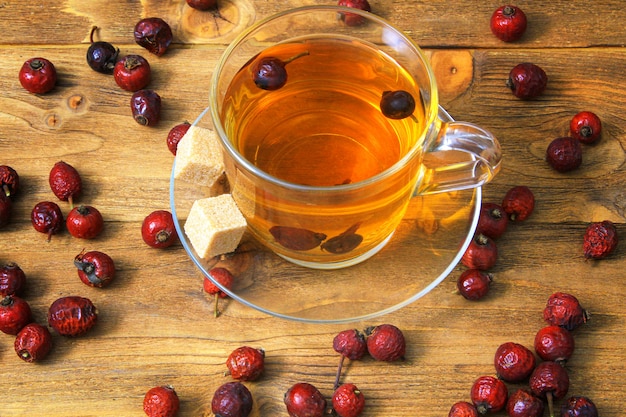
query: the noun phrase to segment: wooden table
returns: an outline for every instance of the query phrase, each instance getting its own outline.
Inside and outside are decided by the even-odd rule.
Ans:
[[[12,336],[0,336],[0,416],[141,416],[143,394],[154,385],[173,384],[181,399],[181,416],[210,415],[210,401],[216,388],[229,379],[223,376],[225,358],[235,348],[244,344],[263,347],[267,353],[266,373],[260,381],[248,383],[255,400],[253,416],[286,416],[282,395],[295,382],[312,382],[329,398],[339,357],[332,349],[333,335],[346,328],[390,322],[403,330],[408,342],[406,362],[387,364],[368,359],[346,365],[344,378],[357,384],[368,398],[364,416],[446,416],[453,402],[469,399],[469,388],[479,375],[494,375],[493,354],[501,343],[512,340],[532,347],[535,332],[544,325],[540,314],[549,295],[557,290],[575,294],[593,315],[589,323],[575,333],[576,351],[567,365],[571,380],[570,394],[592,397],[603,417],[620,416],[624,409],[626,366],[624,244],[608,260],[584,261],[581,248],[583,231],[590,222],[608,219],[617,224],[618,233],[626,235],[625,146],[626,66],[626,10],[614,1],[525,1],[519,4],[527,13],[530,27],[521,42],[505,44],[491,34],[488,19],[500,2],[373,0],[373,9],[413,37],[430,55],[440,83],[442,103],[456,119],[474,122],[492,131],[501,141],[505,163],[499,176],[484,189],[484,201],[499,202],[510,186],[529,185],[538,201],[533,216],[522,224],[512,225],[498,244],[500,254],[490,295],[478,302],[470,302],[453,293],[461,266],[425,297],[403,309],[365,324],[306,324],[271,317],[232,301],[224,301],[222,317],[212,318],[212,302],[201,290],[201,277],[180,244],[163,251],[150,248],[141,241],[140,225],[150,210],[169,209],[168,187],[172,160],[164,141],[170,128],[186,119],[191,121],[205,108],[209,81],[219,55],[239,31],[261,18],[290,7],[331,1],[282,1],[221,0],[222,20],[189,8],[184,1],[64,1],[28,2],[9,0],[0,3],[2,32],[0,70],[0,163],[14,167],[22,177],[22,192],[15,202],[12,223],[0,231],[0,263],[17,262],[27,274],[28,284],[24,297],[30,303],[36,322],[45,323],[48,305],[60,295],[78,294],[90,297],[100,310],[100,323],[86,336],[69,340],[54,333],[54,348],[45,362],[26,364],[15,356]],[[153,128],[140,127],[129,117],[128,94],[117,87],[112,78],[93,72],[84,61],[92,25],[100,27],[97,38],[114,43],[124,53],[147,54],[131,40],[135,22],[146,16],[160,16],[172,25],[176,41],[164,57],[148,56],[154,68],[152,86],[163,96],[164,110],[160,124]],[[54,199],[47,182],[48,171],[57,160],[65,160],[81,171],[85,190],[79,201],[99,207],[106,220],[104,233],[94,241],[81,241],[64,232],[47,241],[30,226],[29,212],[38,201]],[[569,119],[580,110],[596,111],[605,125],[600,143],[585,147],[582,168],[564,175],[550,169],[543,158],[549,141],[567,133]],[[71,260],[84,248],[104,251],[115,259],[118,278],[108,289],[89,289],[78,280]],[[519,101],[504,86],[510,68],[526,60],[542,66],[550,76],[548,90],[536,101]],[[20,87],[17,74],[24,60],[41,55],[54,62],[60,75],[57,88],[47,95],[32,95]]]

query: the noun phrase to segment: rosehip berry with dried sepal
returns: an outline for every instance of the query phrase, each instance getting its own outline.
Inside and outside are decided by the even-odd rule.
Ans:
[[[497,348],[494,358],[494,365],[498,377],[507,382],[520,382],[529,378],[536,365],[536,359],[532,351],[523,345],[513,342],[505,342]]]
[[[226,365],[228,369],[228,374],[235,379],[245,381],[254,381],[260,377],[264,370],[265,350],[246,346],[242,346],[232,351],[229,355],[226,361]]]
[[[559,292],[554,292],[548,299],[545,307],[543,311],[543,318],[548,324],[560,326],[568,330],[572,331],[587,322],[589,318],[589,314],[582,306],[577,298],[569,293]]]
[[[7,197],[11,197],[16,195],[19,189],[19,174],[11,167],[7,165],[0,165],[0,192],[4,192]]]
[[[139,124],[143,126],[154,126],[160,121],[161,109],[161,96],[153,90],[144,89],[135,92],[132,96],[130,102],[131,110],[134,120]]]
[[[371,12],[371,6],[367,0],[338,0],[338,6],[348,7],[353,8],[359,9],[367,12]],[[341,20],[348,26],[358,26],[364,23],[365,19],[361,16],[355,13],[345,13],[341,12],[339,15]]]
[[[563,364],[570,358],[574,351],[575,347],[574,339],[571,332],[559,326],[549,325],[539,330],[536,334],[534,342],[534,348],[538,355],[545,361],[552,361]]]
[[[476,407],[477,411],[482,415],[488,413],[495,413],[503,409],[506,405],[508,395],[508,391],[507,387],[503,381],[493,376],[481,376],[475,380],[471,388],[470,394],[471,400]]]
[[[345,358],[352,360],[360,360],[367,352],[367,344],[363,333],[355,329],[350,329],[339,332],[333,339],[333,349],[341,355],[340,360],[336,374],[335,383],[334,385],[335,389],[339,386],[339,382]]]
[[[605,258],[609,255],[616,249],[618,242],[618,237],[615,225],[609,220],[598,222],[594,222],[588,225],[583,238],[583,254],[586,259],[601,259]]]
[[[509,417],[543,417],[545,405],[542,400],[532,394],[529,390],[523,389],[518,389],[509,396],[506,407],[506,412]]]
[[[114,79],[118,86],[124,90],[134,92],[144,88],[151,82],[151,67],[148,61],[140,55],[132,54],[123,57],[116,62],[113,72]]]
[[[54,165],[49,174],[49,184],[52,191],[59,200],[69,202],[71,207],[73,207],[74,198],[82,192],[82,180],[80,175],[76,169],[71,165],[63,161],[59,161]]]
[[[592,400],[587,397],[583,396],[572,396],[564,401],[561,407],[560,416],[563,417],[598,417],[598,411],[595,405]]]
[[[12,215],[13,208],[13,204],[11,198],[7,197],[4,193],[0,193],[0,229],[10,223],[9,222]]]
[[[145,49],[149,52],[158,56],[162,56],[168,49],[173,39],[173,36],[171,28],[167,22],[160,18],[156,17],[147,17],[137,22],[134,28],[134,39],[137,44]]]
[[[177,393],[171,385],[153,387],[147,391],[144,397],[143,404],[143,409],[146,415],[150,417],[174,417],[178,414],[180,402]]]
[[[525,220],[533,213],[535,205],[535,198],[533,192],[526,186],[514,186],[508,190],[504,197],[501,205],[511,221],[516,222],[520,222]]]
[[[490,269],[496,264],[498,256],[498,252],[496,244],[494,240],[482,234],[476,234],[472,240],[463,255],[461,260],[462,264],[471,269],[486,270]]]
[[[449,412],[448,417],[480,417],[476,408],[473,404],[466,401],[459,401],[452,406]]]
[[[505,42],[512,42],[520,39],[525,32],[527,27],[527,18],[524,12],[519,7],[511,5],[504,5],[495,10],[490,19],[490,27],[492,32],[496,37]]]
[[[558,400],[564,397],[568,393],[570,383],[569,376],[566,369],[561,365],[555,362],[547,361],[539,364],[530,376],[529,383],[530,388],[533,394],[538,397],[547,399],[549,412],[550,416],[554,416],[554,400]]]
[[[85,239],[92,239],[98,236],[102,231],[104,227],[104,220],[99,210],[92,206],[88,205],[81,205],[73,208],[68,214],[66,220],[66,227],[68,231],[73,237]]]
[[[318,389],[310,383],[305,383],[301,382],[295,384],[288,389],[284,396],[284,402],[290,417],[322,417],[326,414],[327,401]]]
[[[546,88],[548,80],[547,74],[545,72],[541,67],[532,63],[521,63],[512,68],[509,74],[506,84],[511,90],[515,96],[521,99],[531,99],[540,96]]]
[[[32,93],[40,94],[44,94],[50,91],[55,87],[57,80],[57,72],[55,66],[47,59],[39,57],[35,57],[25,61],[19,72],[19,80],[23,88]]]
[[[26,276],[23,270],[15,262],[11,262],[4,265],[0,268],[0,296],[4,297],[8,295],[15,295],[20,296],[26,282]]]
[[[70,337],[81,335],[93,328],[97,321],[97,310],[93,303],[88,298],[77,296],[66,296],[57,299],[50,305],[48,312],[48,324],[61,335]]]
[[[142,238],[146,244],[154,248],[164,249],[175,243],[178,237],[171,212],[164,210],[156,210],[147,215],[142,222],[142,229],[141,227]]]
[[[334,391],[332,399],[333,410],[340,417],[356,417],[360,416],[365,406],[365,398],[362,392],[357,387],[357,386],[351,383],[345,383],[340,386]]]
[[[495,240],[502,236],[507,229],[508,223],[508,217],[501,205],[495,203],[487,202],[482,205],[477,227],[476,232],[489,237]]]
[[[580,141],[571,137],[560,137],[553,140],[548,146],[546,153],[546,160],[552,168],[559,172],[568,172],[577,169],[582,165],[583,154],[582,146]]]
[[[31,222],[34,228],[39,232],[47,234],[48,243],[51,239],[51,236],[61,231],[64,221],[62,212],[59,206],[55,202],[44,201],[35,205],[31,212]]]
[[[33,322],[26,325],[19,331],[14,342],[14,349],[19,358],[30,363],[39,361],[45,358],[52,348],[52,337],[47,327],[41,325]]]
[[[183,137],[187,132],[191,126],[191,124],[187,122],[183,122],[173,127],[168,133],[166,140],[167,146],[170,151],[173,155],[176,155],[177,149],[178,144]]]
[[[457,290],[465,299],[474,301],[482,298],[488,294],[493,279],[492,275],[478,269],[467,269],[459,277],[457,281]]]
[[[576,114],[570,121],[570,135],[585,144],[591,144],[597,142],[600,138],[602,130],[602,126],[600,118],[595,113],[588,111],[583,111]]]
[[[7,334],[13,335],[17,335],[22,328],[32,321],[32,315],[30,307],[27,301],[17,296],[11,295],[6,295],[0,302],[0,331]]]
[[[214,318],[219,316],[218,302],[219,298],[224,298],[228,297],[228,294],[215,284],[210,278],[205,276],[203,282],[203,288],[206,293],[214,296]],[[214,267],[209,272],[212,278],[216,281],[223,287],[229,290],[233,287],[234,277],[230,271],[221,267]]]
[[[406,342],[402,331],[397,327],[391,324],[382,324],[365,329],[366,341],[369,354],[375,359],[381,361],[390,362],[398,360],[404,360],[404,356],[406,351]]]
[[[108,255],[99,251],[93,251],[85,252],[83,251],[74,258],[74,265],[77,267],[78,275],[81,281],[87,285],[93,287],[101,288],[109,285],[115,277],[116,270],[113,259]]]
[[[237,380],[236,382],[223,383],[215,392],[211,403],[212,411],[216,417],[248,417],[252,409],[253,403],[253,397],[247,387]]]

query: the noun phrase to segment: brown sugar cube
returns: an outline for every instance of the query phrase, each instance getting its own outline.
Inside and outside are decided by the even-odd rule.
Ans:
[[[236,249],[242,238],[247,226],[245,219],[239,210],[235,202],[230,194],[223,194],[218,196],[195,200],[184,226],[184,230],[197,254],[204,259],[208,259],[218,255],[232,252]]]
[[[192,125],[183,137],[178,144],[175,164],[174,177],[181,180],[192,183],[211,188],[221,179],[224,172],[224,165],[221,147],[214,131],[196,126]]]

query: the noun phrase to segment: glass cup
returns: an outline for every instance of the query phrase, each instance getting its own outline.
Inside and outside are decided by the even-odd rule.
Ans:
[[[232,195],[247,221],[250,234],[276,254],[293,263],[315,269],[335,269],[354,265],[373,256],[389,242],[413,197],[479,187],[492,179],[500,169],[501,153],[497,140],[487,131],[474,124],[441,119],[436,81],[427,58],[415,43],[391,24],[372,13],[335,6],[309,6],[283,12],[259,22],[245,31],[227,48],[214,71],[209,98],[210,113],[214,128],[223,147],[225,167]]]

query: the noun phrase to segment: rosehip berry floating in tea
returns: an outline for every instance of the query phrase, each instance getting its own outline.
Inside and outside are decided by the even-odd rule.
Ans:
[[[25,61],[19,72],[19,80],[24,89],[32,93],[44,94],[52,90],[56,84],[57,80],[57,74],[55,66],[48,59],[37,57]]]
[[[544,409],[545,407],[543,401],[539,398],[533,395],[529,390],[523,389],[518,389],[509,396],[506,407],[507,415],[510,417],[542,417],[544,414]]]
[[[139,90],[132,95],[130,102],[131,109],[134,120],[139,124],[145,126],[154,126],[160,121],[161,107],[161,98],[158,93],[152,90]]]
[[[542,68],[532,63],[521,63],[512,68],[509,74],[506,84],[511,90],[515,96],[521,99],[531,99],[540,96],[544,91],[547,85],[548,79],[547,75]]]
[[[564,401],[561,407],[560,416],[563,417],[598,417],[598,411],[595,405],[592,400],[587,397],[583,396],[572,396]]]
[[[172,386],[168,385],[164,386],[159,386],[151,388],[144,396],[143,405],[143,410],[148,417],[176,417],[178,413],[180,403],[178,395]]]
[[[391,119],[403,119],[412,115],[415,110],[416,106],[415,100],[409,92],[402,90],[398,90],[394,91],[387,91],[383,92],[380,103],[380,109],[384,116]]]
[[[501,40],[505,42],[512,42],[521,38],[527,27],[527,18],[524,12],[518,7],[511,5],[505,5],[496,9],[492,15],[490,22],[490,27],[493,34]]]
[[[214,393],[211,403],[212,412],[216,416],[248,417],[252,409],[253,403],[253,397],[247,387],[240,382],[236,381],[223,384]]]
[[[146,87],[151,82],[151,68],[149,63],[143,56],[132,54],[123,57],[116,63],[113,72],[114,79],[119,87],[127,91],[137,91]]]
[[[288,389],[284,396],[284,402],[290,417],[324,417],[326,412],[327,401],[318,389],[310,383],[305,383],[301,382],[295,384]]]
[[[600,118],[595,113],[588,111],[583,111],[576,114],[570,121],[570,135],[585,144],[591,144],[597,142],[600,138],[602,130],[602,126]]]
[[[83,251],[75,257],[74,264],[77,268],[78,275],[81,281],[88,286],[100,288],[108,286],[115,277],[116,270],[113,259],[105,253],[98,251],[93,251],[85,252]]]
[[[0,267],[0,296],[4,297],[8,295],[21,295],[21,292],[26,282],[26,276],[23,270],[14,262],[10,262]]]
[[[604,221],[591,223],[586,230],[583,239],[583,252],[586,259],[603,259],[612,253],[618,245],[618,237],[616,227],[611,221],[606,220]]]
[[[217,9],[218,5],[218,4],[217,0],[186,0],[186,2],[190,7],[195,9],[204,11],[213,9]]]
[[[338,0],[338,6],[341,6],[359,9],[364,11],[371,12],[371,6],[367,0]],[[348,26],[357,26],[363,24],[366,20],[361,16],[354,13],[345,13],[341,12],[340,15],[340,19]]]
[[[112,74],[119,54],[119,49],[116,49],[110,42],[98,41],[94,42],[93,37],[95,30],[96,32],[97,27],[93,26],[90,36],[90,41],[91,43],[87,51],[86,58],[88,65],[95,71],[105,74]]]
[[[492,376],[482,376],[476,379],[471,388],[470,395],[472,401],[481,416],[489,413],[495,413],[503,409],[506,405],[508,394],[508,389],[504,382],[501,380]]]
[[[52,191],[59,200],[69,202],[72,208],[74,197],[78,196],[82,191],[82,180],[77,170],[71,165],[63,161],[59,161],[54,165],[49,174],[49,184]]]
[[[0,185],[1,189],[0,192],[4,192],[7,197],[12,197],[18,192],[19,188],[19,176],[17,172],[11,167],[7,165],[0,165]]]
[[[180,141],[190,128],[191,124],[187,122],[183,122],[173,127],[168,133],[166,140],[167,146],[170,151],[175,156],[177,152],[177,146]]]
[[[140,46],[144,48],[149,52],[158,56],[163,55],[167,50],[172,42],[173,36],[171,28],[167,22],[160,18],[155,17],[141,19],[135,26],[134,31],[134,38],[136,43]]]
[[[14,349],[20,359],[21,359],[28,363],[37,362],[45,358],[48,354],[52,347],[52,337],[47,327],[41,325],[37,323],[29,323],[19,331],[14,342]]]
[[[300,251],[304,251],[313,249],[319,246],[327,237],[327,235],[305,229],[286,226],[274,226],[268,230],[278,243],[288,249]]]
[[[357,386],[351,383],[345,383],[340,386],[334,391],[332,399],[333,410],[340,417],[356,417],[360,416],[365,406],[365,398],[362,392],[357,387]]]
[[[295,60],[309,54],[307,50],[286,60],[282,60],[276,57],[263,57],[253,64],[252,69],[252,74],[253,80],[257,87],[268,91],[276,90],[284,86],[287,81],[287,76],[286,65]]]
[[[91,329],[97,322],[97,311],[95,306],[88,298],[77,296],[65,296],[54,301],[49,308],[48,313],[48,324],[61,335],[66,336],[77,336],[85,333]]]
[[[59,206],[55,202],[41,202],[35,205],[31,212],[31,221],[33,226],[38,232],[47,234],[48,243],[51,239],[51,236],[61,231],[64,221],[62,212]]]
[[[73,208],[68,214],[66,220],[66,227],[68,231],[73,237],[85,239],[92,239],[98,236],[102,232],[104,225],[104,220],[99,210],[92,206],[86,205],[82,205]]]
[[[583,154],[582,146],[580,141],[571,137],[561,137],[553,140],[549,145],[546,151],[546,159],[549,165],[558,172],[567,172],[577,169],[582,164]]]

